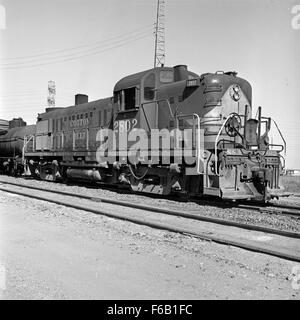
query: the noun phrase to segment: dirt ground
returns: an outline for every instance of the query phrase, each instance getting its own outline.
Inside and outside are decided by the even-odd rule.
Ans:
[[[300,176],[292,176],[284,175],[282,176],[281,177],[281,182],[287,192],[289,192],[299,194],[300,192]]]
[[[0,191],[0,299],[7,299],[299,299],[300,287],[296,281],[300,271],[300,264],[228,246],[221,245],[189,237],[92,214],[90,213],[6,193]]]

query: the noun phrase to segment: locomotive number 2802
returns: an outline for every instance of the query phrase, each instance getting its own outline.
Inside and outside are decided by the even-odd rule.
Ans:
[[[114,124],[114,129],[115,131],[119,131],[120,133],[132,131],[130,130],[134,129],[137,124],[137,119],[131,119],[129,120],[125,120],[115,121]]]

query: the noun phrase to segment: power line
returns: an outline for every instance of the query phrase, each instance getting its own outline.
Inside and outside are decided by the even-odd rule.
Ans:
[[[41,62],[46,59],[45,63],[48,60],[52,60],[75,56],[79,54],[85,54],[91,52],[95,51],[94,50],[98,51],[98,49],[102,49],[103,47],[104,46],[97,46],[93,48],[87,48],[77,52],[51,57],[47,57],[39,59],[34,59],[38,61],[32,61],[16,62],[4,64],[0,65],[6,67],[10,66],[26,64],[31,62],[33,63],[37,62]],[[104,47],[109,46],[115,44],[121,43],[125,41],[130,41],[138,36],[148,35],[150,32],[150,30],[146,31],[144,31],[132,36],[132,35],[126,37],[126,38],[109,43],[106,45]]]
[[[48,91],[43,89],[38,89],[40,90],[33,90],[15,91],[0,91],[0,97],[10,96],[21,95],[41,94],[43,94]],[[66,94],[72,93],[72,90],[61,89],[60,88],[59,93],[68,93]]]
[[[51,55],[62,52],[75,50],[81,48],[94,46],[108,42],[110,42],[115,39],[126,37],[127,35],[131,35],[137,32],[139,33],[143,31],[144,30],[145,31],[151,29],[152,31],[152,24],[133,30],[132,31],[118,35],[108,39],[102,40],[97,41],[92,43],[68,48],[56,50],[44,53],[36,54],[35,55],[23,56],[8,58],[0,58],[0,62],[2,60],[7,60],[7,61],[11,60],[28,59],[44,56]]]
[[[11,97],[7,99],[0,98],[0,104],[14,103],[14,102],[18,103],[22,103],[23,100],[26,103],[28,103],[28,101],[37,101],[41,100],[44,101],[46,96],[48,95],[44,94],[42,95],[37,96],[21,97]],[[60,95],[56,98],[59,100],[73,100],[74,98],[73,94],[68,96]]]
[[[37,97],[42,96],[46,94],[46,91],[38,93],[32,93],[18,94],[18,93],[5,96],[6,95],[0,95],[0,99],[4,99],[21,98],[30,98],[35,96]],[[67,94],[67,93],[64,94],[59,92],[58,95],[58,96],[62,97],[63,96],[67,97],[68,96],[72,96],[72,93]]]
[[[71,58],[71,56],[73,56],[82,53],[80,52],[65,56],[70,58],[61,59],[64,57],[56,57],[51,59],[59,59],[57,60],[48,62],[32,64],[31,65],[24,62],[22,63],[17,63],[5,65],[2,65],[1,69],[5,70],[16,69],[25,68],[29,68],[39,66],[54,64],[62,62],[75,60],[89,56],[95,55],[103,52],[127,45],[127,44],[150,36],[152,34],[145,34],[138,37],[135,37],[124,42],[124,41],[118,44],[105,48],[77,56]]]
[[[0,96],[0,101],[4,102],[5,103],[13,101],[19,101],[21,100],[28,101],[30,98],[31,100],[36,99],[44,99],[46,95],[46,92],[42,92],[44,93],[37,94],[21,95],[17,95],[19,94],[3,97],[5,96]],[[58,93],[57,98],[60,99],[73,99],[74,97],[73,93],[68,94],[64,94]]]

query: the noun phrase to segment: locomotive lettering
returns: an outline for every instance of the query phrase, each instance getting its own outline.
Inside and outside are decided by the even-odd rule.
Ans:
[[[79,119],[73,120],[70,121],[70,127],[74,127],[87,126],[89,125],[89,119],[87,118],[83,119]]]
[[[129,120],[123,120],[115,121],[114,124],[114,130],[117,132],[123,133],[124,132],[129,132],[136,127],[137,123],[137,120],[135,119],[131,119]]]

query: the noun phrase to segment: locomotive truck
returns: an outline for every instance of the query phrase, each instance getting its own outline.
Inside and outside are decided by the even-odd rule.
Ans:
[[[188,70],[184,64],[173,67],[158,67],[127,76],[116,83],[112,97],[89,102],[86,95],[79,94],[75,96],[75,105],[63,108],[46,108],[45,112],[38,114],[36,125],[28,126],[20,120],[11,122],[9,129],[1,131],[0,142],[0,170],[13,174],[25,173],[44,180],[68,179],[93,181],[102,184],[125,186],[136,192],[141,192],[164,195],[177,194],[220,197],[224,199],[265,201],[284,195],[284,191],[280,184],[280,174],[284,167],[285,142],[277,125],[270,117],[263,117],[259,106],[256,118],[252,118],[252,89],[249,82],[237,76],[237,72],[227,72],[205,73],[200,76]],[[270,128],[274,123],[282,138],[282,143],[275,145],[269,139]]]

